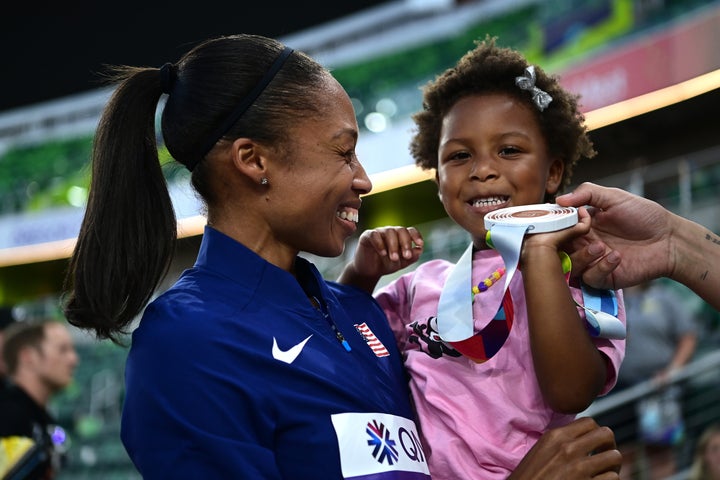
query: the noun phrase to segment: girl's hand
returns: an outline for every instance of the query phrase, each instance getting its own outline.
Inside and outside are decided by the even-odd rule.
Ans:
[[[564,251],[568,252],[574,250],[572,246],[573,241],[586,235],[591,231],[591,217],[585,208],[578,208],[578,223],[573,226],[558,231],[545,233],[525,235],[523,242],[520,259],[521,265],[528,260],[529,256],[541,251],[546,251],[556,253],[560,251]]]
[[[357,273],[361,275],[372,276],[380,276],[393,273],[412,264],[418,260],[423,248],[423,240],[421,235],[415,227],[389,226],[365,231],[361,234],[353,262]]]
[[[353,260],[346,266],[338,281],[344,284],[353,285],[371,293],[381,276],[393,273],[412,264],[418,260],[423,250],[423,238],[417,229],[412,227],[388,226],[365,231],[361,234]]]

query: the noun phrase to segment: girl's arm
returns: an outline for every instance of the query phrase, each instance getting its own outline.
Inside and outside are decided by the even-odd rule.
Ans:
[[[606,381],[607,366],[605,357],[595,346],[578,311],[563,273],[561,261],[558,255],[559,245],[573,237],[586,233],[590,225],[588,212],[580,212],[580,222],[573,227],[557,232],[529,235],[524,240],[521,255],[521,263],[527,306],[531,348],[536,375],[544,398],[555,411],[566,413],[576,413],[585,410],[601,391]]]

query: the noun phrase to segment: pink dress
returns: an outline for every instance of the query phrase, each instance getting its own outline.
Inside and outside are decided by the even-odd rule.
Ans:
[[[508,289],[512,299],[514,317],[507,339],[497,352],[483,363],[476,363],[440,341],[436,328],[438,303],[445,280],[454,264],[443,260],[431,260],[378,290],[375,296],[387,315],[405,361],[424,446],[428,455],[430,472],[434,480],[483,479],[506,479],[527,452],[547,429],[570,423],[576,416],[556,413],[544,402],[536,378],[531,355],[525,299],[521,271],[516,272]],[[606,393],[614,386],[624,354],[625,341],[594,338],[597,348],[607,356],[609,372],[602,394]],[[481,250],[473,254],[473,284],[477,284],[504,264],[496,250]],[[500,303],[505,279],[503,278],[486,291],[475,296],[472,318],[479,319],[484,308],[496,311]],[[622,294],[617,291],[618,317],[625,324]],[[579,289],[571,288],[574,299],[582,304],[582,294]]]

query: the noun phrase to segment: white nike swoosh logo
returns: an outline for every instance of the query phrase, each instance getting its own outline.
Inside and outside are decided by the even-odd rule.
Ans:
[[[286,350],[281,350],[278,346],[274,336],[273,339],[272,355],[274,359],[290,364],[296,359],[301,352],[307,342],[312,336],[312,334],[306,338],[306,339],[294,346]]]

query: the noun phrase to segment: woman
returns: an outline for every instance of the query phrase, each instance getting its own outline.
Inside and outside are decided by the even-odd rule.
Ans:
[[[66,314],[73,324],[95,331],[100,338],[118,339],[150,299],[171,258],[176,225],[169,196],[158,164],[153,115],[162,93],[169,94],[162,116],[162,136],[171,156],[192,171],[192,183],[206,205],[208,222],[195,266],[184,273],[174,286],[150,303],[133,335],[126,371],[126,395],[122,423],[122,440],[143,478],[352,478],[372,475],[377,479],[428,478],[425,453],[419,443],[400,357],[383,313],[366,292],[324,281],[314,266],[297,255],[302,251],[324,256],[337,256],[356,229],[361,195],[368,193],[372,185],[354,152],[359,131],[350,99],[330,73],[308,57],[264,36],[239,35],[204,41],[179,60],[160,69],[122,67],[113,79],[120,83],[100,122],[93,154],[93,175],[88,206],[69,271]],[[533,478],[544,467],[566,478],[569,464],[586,479],[593,472],[612,471],[620,462],[610,431],[584,421],[543,438],[516,478]]]

